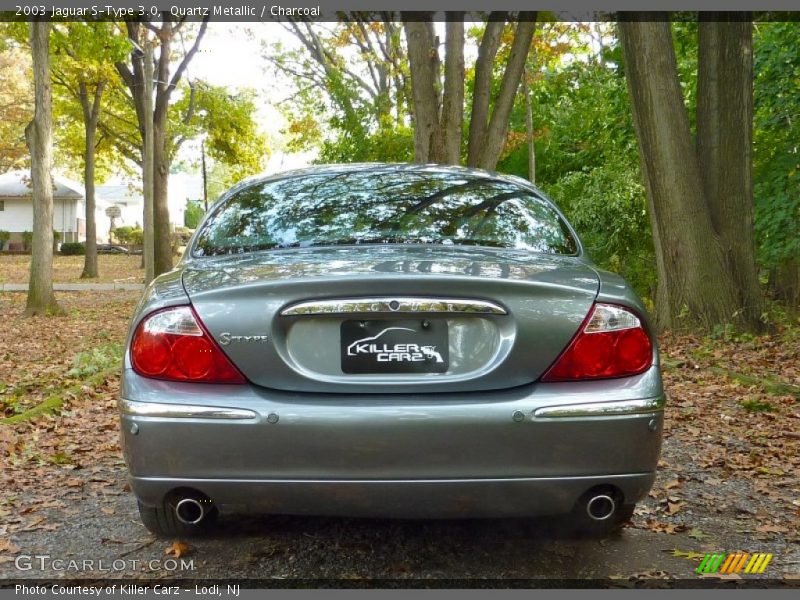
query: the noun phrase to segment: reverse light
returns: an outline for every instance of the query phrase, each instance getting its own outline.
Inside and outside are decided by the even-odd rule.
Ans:
[[[620,306],[597,303],[593,308],[590,316],[567,348],[542,377],[542,381],[549,382],[612,378],[635,375],[644,372],[651,366],[653,351],[652,343],[639,318],[634,312]]]
[[[140,375],[151,378],[174,381],[241,384],[246,382],[244,377],[217,345],[202,326],[199,319],[190,306],[179,306],[156,312],[148,316],[139,323],[133,336],[130,352],[133,368]]]

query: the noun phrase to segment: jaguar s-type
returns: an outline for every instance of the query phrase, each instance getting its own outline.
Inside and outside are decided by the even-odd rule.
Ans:
[[[653,483],[661,445],[664,397],[655,340],[644,306],[621,277],[594,266],[564,215],[542,191],[522,179],[471,169],[425,165],[360,165],[315,167],[246,181],[227,192],[207,211],[176,269],[157,277],[147,288],[133,318],[125,352],[120,407],[124,454],[144,525],[160,535],[190,534],[205,529],[226,505],[272,514],[429,518],[524,517],[562,515],[586,533],[605,534],[627,520]]]

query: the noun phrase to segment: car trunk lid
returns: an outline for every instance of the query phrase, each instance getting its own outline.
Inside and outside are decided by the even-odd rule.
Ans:
[[[193,260],[186,265],[183,276],[185,289],[202,321],[223,350],[254,385],[299,392],[393,393],[503,389],[536,381],[567,345],[591,308],[599,286],[597,273],[579,257],[536,254],[514,250],[454,247],[394,246],[385,245],[281,250],[221,258]]]

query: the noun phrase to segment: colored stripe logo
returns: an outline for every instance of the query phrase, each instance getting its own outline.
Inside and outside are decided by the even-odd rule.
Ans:
[[[743,572],[746,574],[761,574],[765,572],[767,566],[772,559],[774,555],[770,553],[755,553],[751,554],[744,552],[738,552],[734,553],[707,553],[695,571],[699,574],[736,574]]]

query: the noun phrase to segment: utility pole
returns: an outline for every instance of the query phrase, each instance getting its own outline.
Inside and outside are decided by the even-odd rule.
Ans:
[[[208,212],[208,201],[207,182],[207,178],[206,159],[204,146],[205,144],[205,138],[203,138],[201,142],[201,158],[202,166],[203,188],[204,210],[206,212]]]

